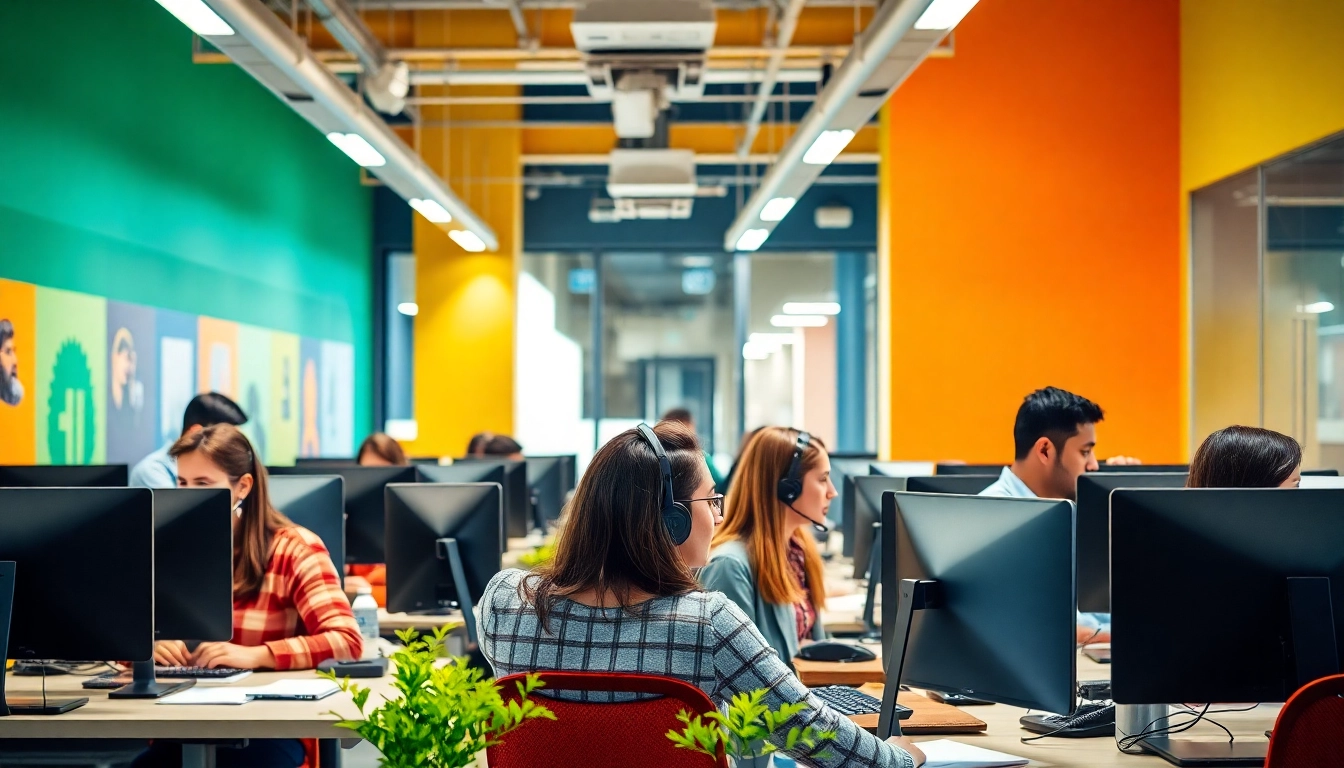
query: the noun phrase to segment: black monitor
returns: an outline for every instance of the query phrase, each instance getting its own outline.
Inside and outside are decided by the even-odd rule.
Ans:
[[[462,611],[470,645],[477,641],[473,606],[481,597],[487,584],[501,569],[502,487],[494,483],[448,484],[419,483],[410,485],[392,484],[386,488],[388,554],[387,567],[387,609],[392,612],[430,611],[456,604]]]
[[[830,460],[832,481],[839,495],[832,502],[832,510],[838,506],[841,511],[840,529],[843,537],[842,556],[853,557],[853,544],[856,535],[851,515],[852,509],[848,498],[852,485],[848,478],[859,476],[865,476],[869,473],[871,462],[877,458],[866,454],[848,455],[830,454]]]
[[[935,475],[991,475],[998,476],[1007,464],[960,464],[938,463],[935,469]]]
[[[916,477],[908,478],[906,490],[912,492],[942,494],[976,495],[983,491],[999,479],[999,475],[964,475],[954,474],[929,477]]]
[[[1118,490],[1111,495],[1111,538],[1112,679],[1114,700],[1121,704],[1181,702],[1283,702],[1305,683],[1344,670],[1338,638],[1344,635],[1344,489],[1185,489],[1181,490]],[[1212,755],[1208,744],[1149,738],[1142,745],[1175,763],[1193,752],[1250,765],[1264,762],[1265,741],[1220,742]]]
[[[335,468],[307,467],[277,467],[270,469],[271,474],[279,476],[291,475],[340,475],[344,481],[345,507],[345,562],[357,564],[380,564],[385,562],[384,547],[384,487],[390,483],[407,483],[416,481],[416,468],[409,466],[371,467],[348,466]]]
[[[887,679],[878,731],[880,739],[900,732],[893,711],[899,685],[963,694],[1013,706],[1066,714],[1074,709],[1076,690],[1076,586],[1074,562],[1075,516],[1071,501],[905,493],[886,493],[883,498],[882,540],[883,638]]]
[[[526,537],[531,527],[531,493],[528,486],[527,464],[523,461],[483,458],[457,459],[453,464],[444,466],[420,466],[416,468],[421,482],[438,483],[468,483],[491,482],[499,483],[503,490],[505,536],[509,538]],[[507,548],[507,541],[502,544]]]
[[[15,562],[9,629],[5,656],[12,659],[82,661],[151,660],[154,637],[154,496],[148,488],[38,489],[0,489],[0,561]],[[51,714],[78,706],[88,699],[57,700],[9,697],[8,710],[23,714]],[[0,686],[0,702],[6,701]]]
[[[1183,473],[1085,473],[1079,478],[1077,485],[1077,514],[1078,536],[1077,544],[1079,611],[1104,613],[1110,611],[1110,502],[1112,492],[1120,488],[1181,488],[1185,486],[1187,475]]]
[[[343,581],[345,553],[344,479],[338,475],[318,475],[314,476],[275,476],[270,478],[269,493],[273,506],[293,522],[317,535],[327,549]]]
[[[357,458],[297,458],[294,466],[305,468],[321,468],[336,469],[356,466],[360,466]]]
[[[527,477],[532,501],[535,505],[535,525],[543,530],[551,523],[560,517],[568,490],[568,474],[566,468],[567,462],[572,469],[572,457],[562,456],[529,456],[525,459],[527,467]]]
[[[882,495],[889,491],[907,491],[907,478],[871,475],[847,478],[853,491],[845,500],[853,505],[851,512],[854,526],[853,558],[854,562],[853,579],[867,578],[873,544],[873,523],[881,522]],[[875,574],[879,579],[881,574]]]
[[[1127,465],[1109,465],[1102,463],[1099,468],[1090,474],[1103,473],[1111,474],[1118,473],[1129,473],[1152,474],[1156,473],[1167,474],[1186,474],[1189,470],[1189,464],[1149,464]]]
[[[123,464],[109,465],[20,465],[0,466],[0,488],[48,488],[65,487],[69,488],[124,487],[128,486],[128,466]]]
[[[1301,476],[1335,477],[1339,477],[1341,472],[1337,469],[1329,468],[1322,468],[1324,469],[1301,470]]]

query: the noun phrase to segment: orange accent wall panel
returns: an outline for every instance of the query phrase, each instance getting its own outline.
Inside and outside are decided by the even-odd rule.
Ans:
[[[1177,0],[981,0],[956,31],[954,58],[927,60],[895,94],[890,105],[889,161],[884,168],[891,311],[891,458],[1010,461],[1014,412],[1027,392],[1047,384],[1067,388],[1099,402],[1108,413],[1099,430],[1098,455],[1129,454],[1150,462],[1178,461],[1184,454],[1180,357],[1179,182],[1179,5]]]

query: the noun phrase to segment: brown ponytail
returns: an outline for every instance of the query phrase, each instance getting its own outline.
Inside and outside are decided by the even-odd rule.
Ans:
[[[295,525],[272,506],[269,499],[267,472],[248,439],[237,427],[227,424],[217,424],[182,436],[168,452],[175,458],[191,452],[199,452],[227,474],[231,483],[237,483],[245,474],[253,477],[253,488],[242,504],[239,531],[234,540],[234,562],[233,579],[235,600],[253,596],[260,590],[269,558],[272,539],[275,531]]]

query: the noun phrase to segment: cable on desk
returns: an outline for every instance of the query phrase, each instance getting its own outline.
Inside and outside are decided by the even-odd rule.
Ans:
[[[1235,737],[1227,727],[1208,717],[1208,715],[1251,711],[1260,705],[1257,703],[1249,707],[1234,709],[1211,710],[1211,704],[1206,704],[1197,712],[1189,705],[1178,705],[1180,709],[1152,721],[1139,733],[1124,738],[1117,742],[1118,749],[1127,754],[1142,754],[1142,750],[1133,751],[1139,743],[1152,736],[1167,736],[1187,731],[1200,722],[1206,720],[1221,729],[1229,736],[1229,743],[1235,742]],[[1181,715],[1192,716],[1189,721],[1160,728],[1153,728],[1157,723]]]

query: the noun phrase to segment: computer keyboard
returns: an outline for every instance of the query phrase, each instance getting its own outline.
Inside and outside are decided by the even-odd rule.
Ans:
[[[1020,718],[1020,724],[1024,729],[1038,734],[1066,738],[1084,738],[1114,735],[1115,717],[1115,708],[1113,704],[1098,704],[1091,703],[1082,705],[1071,715],[1027,715]]]
[[[815,688],[811,689],[821,700],[840,713],[846,715],[880,714],[881,701],[876,698],[851,687],[835,685]],[[895,711],[899,720],[907,719],[912,713],[912,709],[896,704]]]
[[[156,679],[167,679],[221,680],[243,674],[250,674],[249,670],[225,667],[211,668],[188,666],[155,666]],[[110,690],[119,688],[132,682],[132,675],[130,671],[123,672],[110,672],[92,677],[82,683],[84,689],[97,689]]]

